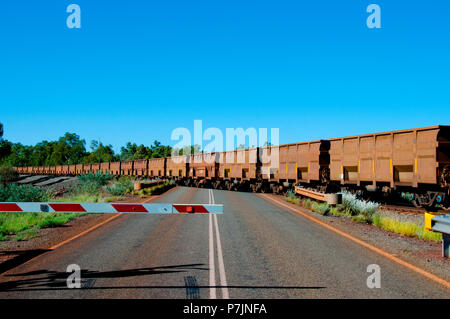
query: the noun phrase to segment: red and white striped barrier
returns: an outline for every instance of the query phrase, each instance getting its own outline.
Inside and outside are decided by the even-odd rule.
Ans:
[[[212,213],[219,214],[223,213],[223,205],[215,204],[163,204],[153,203],[149,204],[131,203],[61,203],[39,202],[2,202],[0,205],[0,212],[34,212],[57,213],[77,212],[90,213],[130,213],[153,214],[204,213]]]

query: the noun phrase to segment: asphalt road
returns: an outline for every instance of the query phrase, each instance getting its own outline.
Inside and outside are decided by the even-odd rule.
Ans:
[[[123,215],[89,233],[12,270],[0,276],[0,298],[199,298],[449,298],[448,289],[374,252],[256,194],[214,190],[179,187],[153,201],[164,203],[209,203],[224,204],[224,214],[214,216],[207,214],[185,215]],[[82,289],[67,289],[66,280],[69,275],[66,271],[69,264],[77,264],[81,267]],[[367,288],[367,267],[372,264],[379,265],[381,273],[381,288]]]

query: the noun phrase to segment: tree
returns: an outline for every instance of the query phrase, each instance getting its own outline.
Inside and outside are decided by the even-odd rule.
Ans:
[[[96,163],[116,161],[118,159],[113,150],[112,145],[104,145],[99,141],[95,141],[94,139],[91,143],[91,148],[92,152],[88,155],[83,158],[83,162],[87,164]]]
[[[154,158],[167,157],[171,156],[172,147],[163,145],[158,141],[156,139],[150,147],[145,146],[142,144],[138,146],[137,144],[129,142],[125,145],[127,146],[121,148],[120,159],[125,161],[130,160],[134,160]]]
[[[57,143],[55,142],[49,142],[45,140],[38,143],[33,147],[32,154],[30,160],[30,165],[33,166],[45,166],[50,165],[50,158],[52,154],[53,154]]]
[[[90,145],[91,151],[87,151],[85,145],[87,143],[76,134],[67,132],[56,141],[42,141],[33,146],[27,146],[20,143],[14,143],[4,140],[0,140],[0,164],[4,164],[14,166],[52,166],[68,164],[91,163],[96,163],[123,160],[133,160],[146,159],[160,157],[167,157],[171,156],[172,147],[163,145],[157,140],[149,147],[142,144],[138,145],[134,143],[128,142],[125,147],[121,148],[120,156],[115,154],[112,145],[105,145],[99,141],[92,141]],[[3,133],[3,126],[0,122],[1,136]]]
[[[49,159],[49,165],[75,164],[81,163],[86,154],[85,144],[85,140],[80,139],[78,135],[74,133],[67,133],[63,137],[59,138]]]
[[[3,159],[9,155],[10,155],[12,146],[12,143],[4,140],[3,139],[4,130],[3,125],[0,121],[0,162],[3,162]]]
[[[2,140],[0,142],[0,162],[3,163],[7,157],[11,154],[12,148],[12,143],[8,141]]]
[[[147,147],[142,144],[138,146],[138,145],[134,143],[128,142],[125,147],[121,147],[120,159],[126,161],[131,160],[146,159],[151,158],[152,154],[152,152],[151,148]]]
[[[32,146],[25,146],[20,143],[12,143],[8,141],[4,141],[3,143],[7,143],[10,150],[9,154],[2,159],[2,163],[11,166],[31,166],[31,160],[32,156],[33,148]]]

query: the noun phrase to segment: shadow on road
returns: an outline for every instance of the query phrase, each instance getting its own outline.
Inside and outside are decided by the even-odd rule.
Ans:
[[[82,284],[81,289],[98,290],[129,289],[185,289],[189,288],[200,289],[218,288],[239,289],[256,289],[297,290],[323,289],[327,287],[315,286],[256,286],[254,285],[202,286],[197,285],[195,278],[189,277],[184,277],[185,281],[185,285],[146,286],[94,286],[97,279],[106,278],[120,278],[170,273],[179,273],[186,272],[190,270],[209,270],[209,268],[202,268],[203,264],[189,264],[185,265],[176,265],[113,271],[99,271],[81,270],[81,278]],[[25,291],[74,290],[67,288],[66,280],[71,273],[45,270],[39,270],[24,273],[3,275],[6,277],[17,277],[21,279],[13,280],[0,283],[0,292]],[[188,293],[194,293],[193,290]]]
[[[3,277],[18,277],[22,279],[17,280],[7,281],[0,283],[0,291],[16,291],[37,290],[60,289],[68,289],[66,280],[71,273],[45,270],[39,270],[30,272],[15,274],[8,274]],[[156,267],[132,269],[113,271],[99,271],[81,270],[82,288],[89,289],[93,289],[93,283],[96,279],[105,278],[120,278],[151,275],[169,273],[176,273],[185,272],[189,270],[208,270],[208,268],[201,268],[202,264],[189,264],[187,265],[176,265]],[[132,288],[136,287],[128,287]]]
[[[34,250],[26,250],[6,251],[2,251],[0,252],[0,256],[14,255],[16,256],[10,259],[9,259],[4,262],[0,263],[0,274],[1,274],[19,265],[24,263],[29,260],[37,256],[49,251],[48,249],[36,249]]]

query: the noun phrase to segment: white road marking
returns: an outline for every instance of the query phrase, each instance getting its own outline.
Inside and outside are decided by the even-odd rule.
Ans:
[[[220,236],[217,219],[217,217],[214,213],[214,220],[216,235],[216,240],[218,257],[219,267],[220,282],[222,287],[222,295],[223,299],[229,299],[229,295],[227,285],[226,275],[225,270],[222,250]],[[215,202],[214,196],[212,190],[210,190],[212,202],[213,205]]]
[[[215,204],[215,200],[214,196],[213,191],[214,190],[210,189],[211,199],[212,200],[211,204]]]
[[[215,265],[214,258],[215,260],[214,252],[213,231],[212,218],[212,214],[209,214],[209,266],[210,272],[209,270],[210,280],[210,299],[216,299],[215,269]],[[211,204],[212,201],[211,192],[209,192],[209,203]]]

